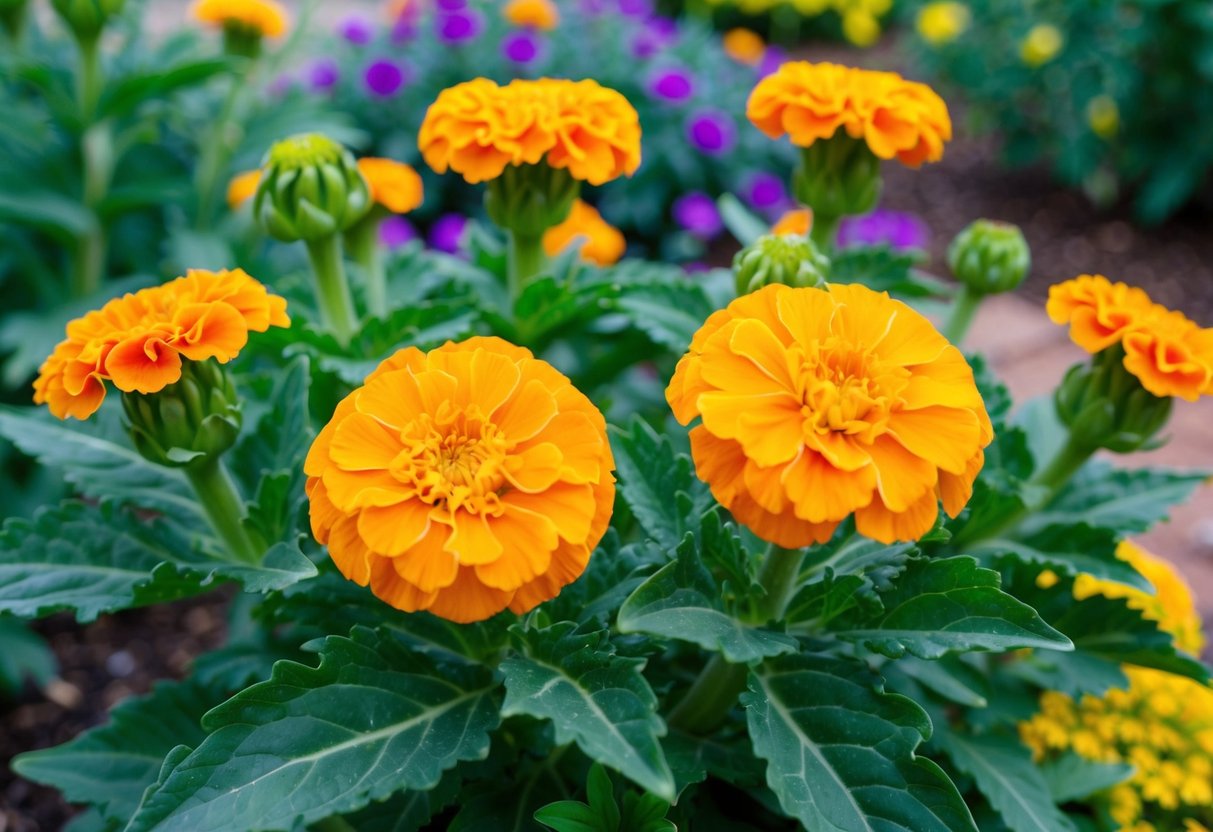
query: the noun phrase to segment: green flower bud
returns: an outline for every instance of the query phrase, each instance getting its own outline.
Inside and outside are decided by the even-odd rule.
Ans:
[[[138,452],[148,460],[167,467],[183,467],[220,456],[234,444],[241,428],[241,412],[235,390],[223,367],[214,361],[193,362],[183,361],[181,379],[154,394],[124,393],[123,404],[130,434]]]
[[[873,154],[862,139],[854,139],[842,132],[829,139],[818,141],[801,150],[801,157],[792,182],[793,197],[814,211],[814,223],[836,221],[843,217],[868,213],[876,206],[882,189],[882,179],[880,173],[880,159]]]
[[[1071,434],[1093,451],[1102,448],[1118,453],[1128,453],[1157,446],[1156,437],[1169,420],[1173,400],[1169,397],[1156,397],[1143,387],[1138,379],[1123,366],[1124,352],[1119,345],[1097,354],[1090,363],[1076,365],[1068,371],[1054,398],[1055,407],[1060,420],[1069,427]]]
[[[372,204],[369,189],[352,156],[342,145],[320,134],[302,134],[279,142],[270,149],[263,164],[263,174],[254,200],[253,214],[272,237],[287,242],[302,241],[311,242],[340,233],[352,226],[368,212]]]
[[[947,254],[948,265],[957,280],[979,295],[997,294],[1014,290],[1022,283],[1029,270],[1031,261],[1030,250],[1021,230],[1013,224],[979,219],[960,232],[950,245]]]
[[[110,18],[121,13],[126,0],[52,0],[52,7],[78,39],[88,41],[97,39]]]
[[[830,269],[830,262],[807,237],[792,235],[765,235],[736,254],[733,264],[738,296],[753,292],[767,285],[780,284],[795,287],[821,287],[825,285]]]
[[[490,219],[501,228],[527,238],[540,238],[546,230],[564,221],[568,216],[574,202],[580,193],[580,181],[572,177],[567,170],[553,168],[545,164],[507,166],[501,176],[489,181],[485,197],[485,207]]]

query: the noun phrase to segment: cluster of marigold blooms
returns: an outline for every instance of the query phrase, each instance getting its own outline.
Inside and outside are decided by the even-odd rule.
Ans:
[[[402,610],[427,610],[457,621],[480,620],[506,608],[523,613],[580,575],[609,522],[614,490],[613,463],[601,412],[554,367],[497,338],[475,338],[425,353],[410,346],[386,361],[339,405],[305,461],[313,530],[344,574]],[[935,524],[940,504],[955,517],[968,500],[993,434],[969,364],[926,318],[901,302],[860,285],[796,288],[775,284],[738,298],[704,322],[665,392],[678,421],[689,425],[695,468],[720,503],[762,538],[781,548],[826,541],[839,523],[853,515],[860,533],[884,542],[917,539]],[[249,330],[286,322],[281,302],[241,272],[191,275],[192,296],[177,283],[115,301],[69,327],[69,337],[46,363],[35,388],[57,415],[84,417],[95,411],[106,379],[125,392],[149,392],[173,381],[163,362],[234,358]],[[443,91],[426,116],[419,145],[435,170],[454,169],[472,183],[503,175],[509,166],[542,165],[594,184],[627,174],[639,164],[639,126],[625,98],[590,81],[516,81],[503,87],[481,78]],[[830,137],[840,127],[861,138],[876,156],[914,164],[941,154],[947,117],[934,112],[938,99],[886,74],[791,63],[754,90],[756,123],[773,133],[773,118],[802,145]],[[391,163],[362,168],[379,200],[393,202],[379,178],[407,179]],[[144,309],[153,296],[163,312],[146,318],[118,311]],[[817,71],[843,87],[810,88]],[[264,312],[237,320],[221,306]],[[240,275],[241,294],[219,290]]]
[[[1120,828],[1132,832],[1179,830],[1205,832],[1213,825],[1213,687],[1159,670],[1125,665],[1128,687],[1113,689],[1100,696],[1086,695],[1079,700],[1052,690],[1041,697],[1039,713],[1020,725],[1020,735],[1039,760],[1070,751],[1095,762],[1130,764],[1135,770],[1130,778],[1097,798]],[[1079,600],[1095,595],[1126,599],[1128,604],[1174,637],[1177,647],[1197,656],[1205,642],[1189,588],[1169,564],[1126,540],[1118,550],[1118,556],[1131,564],[1155,586],[1156,595],[1083,574],[1074,584],[1074,597]],[[1057,578],[1046,571],[1039,581],[1046,586]]]
[[[1051,287],[1046,311],[1055,324],[1069,324],[1072,341],[1093,355],[1118,346],[1124,351],[1123,365],[1149,392],[1160,398],[1176,397],[1195,402],[1201,395],[1213,395],[1213,329],[1201,327],[1179,312],[1170,310],[1152,301],[1145,291],[1122,283],[1113,283],[1101,275],[1084,275]]]
[[[222,28],[235,27],[247,29],[263,37],[280,37],[286,33],[290,24],[289,16],[283,6],[273,0],[198,0],[191,8],[192,17],[202,23]]]

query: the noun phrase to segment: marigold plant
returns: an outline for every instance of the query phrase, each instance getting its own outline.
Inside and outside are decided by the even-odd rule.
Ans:
[[[992,435],[992,425],[965,359],[926,319],[901,302],[859,285],[796,289],[776,285],[740,298],[712,316],[696,335],[667,390],[667,398],[681,424],[702,416],[702,423],[690,432],[697,473],[709,484],[715,497],[760,537],[787,548],[828,540],[838,523],[853,514],[860,534],[885,542],[917,539],[935,525],[939,499],[953,518],[966,505]]]
[[[235,27],[250,30],[264,37],[279,37],[286,33],[289,25],[289,18],[284,8],[273,0],[198,0],[191,9],[191,13],[195,19],[202,23],[220,27]]]
[[[265,332],[270,326],[289,327],[285,299],[268,293],[265,287],[241,270],[215,272],[195,270],[171,282],[117,298],[67,325],[67,335],[42,366],[35,384],[35,403],[46,404],[57,418],[87,419],[99,408],[105,396],[107,381],[123,392],[153,393],[171,384],[181,377],[182,360],[201,361],[212,358],[223,364],[236,356],[247,342],[248,332]]]
[[[626,240],[620,231],[605,221],[595,207],[579,199],[574,202],[566,221],[547,230],[543,238],[543,245],[548,256],[554,256],[580,240],[578,251],[582,258],[601,266],[608,266],[618,261],[625,254]]]
[[[372,201],[395,213],[407,213],[415,209],[422,203],[424,195],[422,180],[418,173],[409,165],[390,159],[366,157],[357,160],[357,168],[366,181],[370,191]]]
[[[560,17],[559,9],[552,0],[509,0],[502,9],[502,15],[510,23],[515,26],[531,28],[541,30],[553,30],[559,25]]]
[[[407,347],[379,366],[359,389],[344,399],[313,445],[305,463],[313,531],[346,577],[370,588],[384,601],[407,611],[426,610],[457,622],[479,621],[507,608],[521,613],[554,596],[582,573],[610,518],[614,495],[613,460],[601,414],[564,376],[526,350],[494,338],[475,338],[426,353]]]

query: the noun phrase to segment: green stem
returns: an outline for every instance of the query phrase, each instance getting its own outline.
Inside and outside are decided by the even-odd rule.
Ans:
[[[507,270],[511,301],[516,302],[528,284],[545,267],[546,257],[542,243],[542,235],[533,236],[520,234],[516,231],[509,231]]]
[[[387,285],[379,236],[380,219],[377,208],[373,208],[371,213],[362,219],[346,232],[346,243],[351,257],[359,266],[365,282],[365,291],[368,310],[371,316],[386,320],[390,311],[388,301]]]
[[[818,214],[814,210],[810,232],[810,237],[821,253],[827,255],[832,253],[835,243],[839,226],[842,218]]]
[[[82,124],[88,126],[94,121],[102,87],[102,74],[100,58],[99,37],[78,39],[80,58],[79,70],[76,78],[77,88],[77,103]]]
[[[942,329],[942,334],[953,344],[960,347],[974,319],[983,299],[982,295],[973,291],[969,286],[964,285],[952,305],[949,316]]]
[[[255,545],[244,526],[245,505],[219,455],[208,455],[197,463],[184,467],[184,473],[191,484],[208,519],[217,534],[235,560],[256,564],[263,552]]]
[[[76,298],[88,297],[99,291],[106,258],[107,244],[106,236],[98,220],[94,217],[89,229],[78,238],[72,257],[72,270],[70,278],[70,295]]]
[[[233,77],[219,114],[202,148],[202,154],[198,165],[196,182],[198,200],[195,224],[197,229],[204,231],[209,229],[214,218],[216,198],[222,184],[220,180],[227,166],[232,150],[231,130],[233,113],[242,90],[250,84],[247,76],[239,81]]]
[[[316,280],[317,302],[326,325],[342,345],[348,344],[358,325],[344,265],[341,236],[336,233],[313,241],[307,241],[307,247]]]
[[[82,202],[91,215],[89,227],[77,238],[73,258],[70,291],[73,297],[90,296],[99,290],[103,277],[108,248],[108,237],[104,223],[96,210],[107,195],[112,176],[114,155],[112,131],[107,123],[97,123],[85,129],[81,139],[83,182]]]
[[[717,727],[737,701],[738,695],[744,690],[748,669],[745,665],[730,664],[718,654],[713,656],[683,697],[670,713],[667,721],[671,726],[690,733],[701,734],[709,732]],[[757,580],[766,592],[756,609],[762,621],[779,620],[785,614],[787,606],[796,589],[805,554],[805,550],[790,550],[771,544],[768,549]]]

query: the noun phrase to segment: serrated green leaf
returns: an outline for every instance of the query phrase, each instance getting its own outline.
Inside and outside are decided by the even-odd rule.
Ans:
[[[102,613],[185,597],[204,591],[222,580],[237,580],[250,591],[260,592],[282,588],[315,574],[315,566],[294,546],[282,543],[270,549],[260,565],[238,564],[213,558],[202,549],[197,536],[164,519],[148,522],[139,519],[132,510],[109,503],[93,506],[70,501],[38,511],[32,521],[11,517],[0,530],[0,611],[24,617],[38,617],[62,610],[74,610],[78,621],[89,622]]]
[[[658,739],[666,733],[665,723],[656,712],[657,700],[641,671],[645,661],[616,655],[605,631],[579,632],[572,622],[562,622],[541,630],[517,631],[526,648],[526,655],[509,657],[499,667],[505,678],[506,694],[502,716],[525,715],[552,721],[558,743],[575,742],[586,755],[616,770],[648,790],[672,802],[674,798],[674,781]]]
[[[750,674],[748,692],[742,695],[755,752],[767,761],[767,783],[778,797],[783,810],[810,830],[831,829],[865,832],[902,829],[918,832],[977,832],[972,819],[952,782],[928,759],[915,756],[915,750],[932,729],[925,713],[909,699],[880,691],[869,671],[861,664],[808,654],[772,660]]]
[[[907,563],[918,553],[913,543],[884,544],[856,535],[845,539],[839,544],[829,544],[811,549],[805,566],[815,573],[825,573],[832,570],[837,580],[850,575],[860,576],[864,581],[855,590],[867,601],[880,602],[879,593],[890,590],[895,584],[896,578],[905,571]]]
[[[983,675],[957,657],[947,656],[937,660],[928,661],[909,656],[904,657],[886,666],[884,670],[885,674],[902,673],[931,691],[954,702],[970,708],[985,708],[988,704],[987,700],[989,683]]]
[[[965,735],[949,730],[942,730],[936,737],[936,741],[946,751],[958,768],[972,776],[977,786],[1012,832],[1073,832],[1075,826],[1055,805],[1046,780],[1032,760],[1030,753],[1017,738],[991,735]]]
[[[177,763],[148,795],[129,826],[129,831],[175,828],[201,832],[231,829],[290,830],[298,822],[306,823],[357,810],[402,789],[426,790],[437,786],[444,772],[461,760],[482,759],[489,751],[489,733],[498,723],[492,674],[483,667],[453,664],[439,667],[389,635],[356,628],[349,638],[331,636],[322,643],[320,665],[315,668],[290,662],[278,662],[270,679],[242,692],[206,714],[202,725],[212,733],[192,752]]]
[[[798,652],[798,642],[788,635],[748,624],[724,610],[719,586],[700,560],[694,537],[688,534],[678,548],[675,560],[662,568],[633,592],[619,609],[616,628],[623,633],[638,632],[690,642],[723,655],[728,662],[747,665],[767,657]]]
[[[1068,752],[1060,756],[1040,762],[1039,768],[1054,801],[1059,804],[1086,799],[1099,792],[1104,791],[1129,779],[1134,773],[1134,766],[1123,763],[1101,763],[1086,759],[1073,752]]]
[[[576,581],[563,589],[557,597],[546,604],[545,609],[553,620],[574,620],[582,623],[597,620],[605,624],[614,616],[623,602],[646,578],[657,566],[667,562],[667,555],[648,542],[621,546],[618,533],[610,527],[591,557],[587,568]]]
[[[1032,518],[1031,527],[1035,529],[1055,524],[1085,523],[1092,526],[1109,528],[1124,535],[1142,532],[1168,517],[1172,506],[1186,501],[1198,487],[1211,476],[1207,471],[1186,472],[1157,469],[1118,470],[1098,459],[1086,465],[1067,485],[1050,505]]]
[[[516,775],[515,781],[504,786],[493,783],[481,783],[465,791],[460,801],[461,808],[448,827],[447,832],[483,832],[488,829],[494,832],[547,832],[534,818],[534,812],[550,801],[552,795],[567,794],[567,787],[550,767],[544,764],[534,764],[526,775]]]
[[[715,310],[701,288],[683,278],[679,281],[659,280],[654,282],[625,284],[617,302],[618,308],[628,316],[634,326],[642,331],[657,344],[679,355],[687,350],[695,333]]]
[[[628,430],[613,429],[610,434],[618,472],[620,493],[647,534],[670,552],[677,548],[687,532],[697,531],[700,517],[713,503],[705,485],[696,478],[689,457],[676,453],[667,437],[659,436],[647,423],[636,417]],[[690,499],[690,506],[679,506],[675,497],[685,493]]]
[[[890,658],[897,658],[907,652],[924,659],[936,659],[948,653],[986,650],[1003,651],[1030,647],[1058,650],[1072,649],[1068,639],[1041,620],[1034,610],[1000,590],[1000,573],[979,567],[975,559],[968,557],[913,560],[893,588],[881,594],[883,610],[875,613],[855,607],[830,620],[828,630],[846,640],[858,642]]]
[[[965,546],[965,553],[993,562],[1007,555],[1012,555],[1027,563],[1037,564],[1062,575],[1073,577],[1083,572],[1099,579],[1128,585],[1146,592],[1153,592],[1153,587],[1132,565],[1116,556],[1119,535],[1111,529],[1093,527],[1085,523],[1049,526],[1023,540],[993,539]]]
[[[32,630],[21,620],[12,616],[0,615],[0,698],[17,693],[28,679],[40,687],[45,686],[58,671],[58,663],[54,653],[44,639]]]
[[[98,499],[106,498],[164,512],[179,522],[202,521],[201,511],[183,476],[177,471],[155,465],[138,454],[122,434],[103,417],[83,423],[65,422],[56,419],[43,409],[0,406],[0,433],[25,453],[36,458],[41,464],[62,471],[66,481],[75,486],[83,495]]]
[[[205,735],[200,723],[203,714],[223,699],[219,693],[194,682],[159,682],[149,694],[125,700],[114,708],[106,724],[89,730],[63,745],[19,755],[14,760],[13,769],[23,777],[59,789],[70,802],[96,805],[109,818],[125,822],[135,812],[147,787],[156,782],[166,755],[177,745],[201,743]]]

